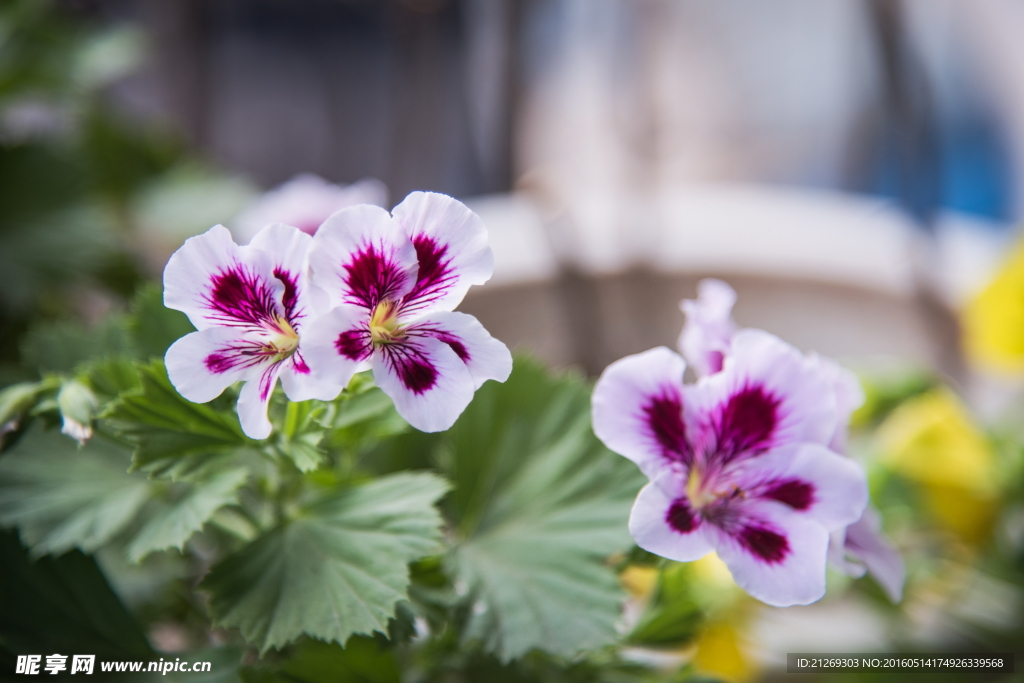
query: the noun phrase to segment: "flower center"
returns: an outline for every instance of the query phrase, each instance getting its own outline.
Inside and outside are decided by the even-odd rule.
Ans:
[[[686,495],[692,506],[697,509],[705,508],[719,501],[744,496],[743,492],[735,485],[728,485],[724,488],[717,486],[697,468],[693,467],[689,473],[686,488]]]
[[[285,358],[293,354],[299,344],[299,336],[291,324],[284,318],[280,316],[275,316],[270,327],[270,333],[264,347],[264,353]]]
[[[382,301],[377,306],[371,318],[369,327],[372,341],[375,345],[386,344],[403,338],[404,334],[397,315],[397,307],[393,301]]]

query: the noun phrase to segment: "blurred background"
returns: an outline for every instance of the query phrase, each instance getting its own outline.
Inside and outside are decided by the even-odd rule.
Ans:
[[[327,211],[360,200],[391,206],[415,189],[449,193],[475,208],[489,228],[497,263],[493,282],[471,293],[460,309],[475,314],[495,336],[557,367],[576,366],[593,376],[620,356],[675,342],[683,321],[678,300],[694,297],[699,279],[715,275],[738,289],[737,322],[769,330],[802,348],[833,356],[863,373],[869,396],[856,453],[888,463],[876,496],[914,577],[902,608],[887,608],[881,595],[845,595],[804,609],[733,609],[704,649],[706,669],[733,681],[771,674],[786,651],[859,651],[914,644],[971,648],[1021,633],[1024,509],[1019,478],[1020,367],[1024,362],[1024,259],[1015,251],[1024,189],[1024,4],[1006,0],[3,0],[0,17],[0,386],[40,372],[73,368],[52,341],[77,324],[82,346],[117,346],[103,325],[146,282],[158,278],[166,258],[187,237],[224,222],[244,241],[249,223],[294,201],[268,191],[299,176],[288,191],[333,192]],[[918,484],[933,503],[921,503],[887,478],[894,472]]]

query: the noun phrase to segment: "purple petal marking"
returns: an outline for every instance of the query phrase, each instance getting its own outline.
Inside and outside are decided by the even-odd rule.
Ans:
[[[346,272],[345,281],[348,291],[344,301],[373,311],[381,301],[393,298],[392,294],[402,286],[405,276],[398,264],[374,245],[369,245],[355,255],[351,262],[343,266]]]
[[[208,355],[204,360],[204,364],[211,373],[217,374],[221,374],[228,371],[236,366],[240,362],[241,358],[236,355],[228,355],[219,352]]]
[[[403,313],[407,314],[429,305],[445,294],[447,290],[457,279],[457,275],[451,265],[452,257],[447,257],[448,247],[425,235],[417,235],[413,240],[419,265],[417,281],[412,289],[404,298]]]
[[[273,363],[263,371],[260,377],[259,394],[261,401],[267,401],[273,389],[277,379],[277,367],[278,363]]]
[[[298,289],[297,284],[298,276],[283,268],[279,267],[273,271],[274,277],[281,281],[284,286],[283,303],[285,310],[285,317],[290,324],[297,330],[298,326],[297,322],[297,318],[303,317],[303,311],[297,310],[298,300]]]
[[[677,498],[672,504],[666,514],[665,520],[671,528],[680,533],[691,533],[698,525],[698,521],[688,502],[685,498]]]
[[[662,456],[668,461],[690,463],[691,453],[686,437],[686,428],[683,421],[681,399],[677,392],[667,389],[660,395],[652,397],[642,409],[648,429],[661,451]]]
[[[416,347],[407,343],[389,343],[380,347],[380,351],[384,354],[406,388],[418,395],[423,394],[437,383],[438,371],[430,362],[426,355]]]
[[[367,359],[372,352],[372,344],[370,332],[364,329],[351,329],[340,333],[335,341],[335,348],[339,354],[354,361],[361,361]]]
[[[773,530],[763,526],[746,525],[740,531],[736,539],[745,549],[767,564],[779,564],[789,555],[791,551],[787,538]]]
[[[471,359],[467,348],[459,338],[445,331],[437,330],[432,332],[432,336],[448,345],[463,362],[467,362]]]
[[[211,278],[210,292],[206,297],[207,308],[215,313],[210,318],[228,326],[246,325],[257,326],[273,319],[277,311],[272,288],[260,276],[246,271],[239,263],[219,272]]]
[[[311,371],[310,369],[304,360],[300,352],[296,351],[291,358],[294,372],[304,375],[309,375]]]
[[[778,422],[778,408],[781,401],[760,386],[748,386],[732,396],[722,410],[718,423],[718,449],[720,456],[727,463],[740,454],[764,449],[773,433]]]
[[[815,489],[813,485],[807,482],[796,479],[792,479],[773,483],[769,489],[761,496],[781,502],[794,509],[800,511],[808,509],[815,500]]]

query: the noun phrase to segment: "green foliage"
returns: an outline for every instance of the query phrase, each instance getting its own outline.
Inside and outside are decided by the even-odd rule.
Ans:
[[[242,433],[237,416],[233,411],[216,410],[208,404],[195,404],[181,397],[170,383],[162,361],[154,361],[139,368],[141,387],[137,390],[124,394],[101,415],[116,434],[134,447],[132,467],[156,473],[163,473],[179,466],[190,468],[198,465],[198,461],[181,462],[187,457],[223,453],[252,443]]]
[[[5,587],[0,593],[0,643],[16,652],[53,653],[90,653],[102,658],[118,659],[151,658],[153,653],[142,631],[109,587],[104,577],[92,559],[76,551],[57,557],[30,558],[13,533],[0,531],[0,586]]]
[[[703,610],[693,594],[693,581],[687,564],[672,563],[660,572],[656,589],[650,600],[650,604],[627,638],[631,644],[659,647],[679,646],[693,638],[701,622]]]
[[[221,508],[238,502],[238,490],[248,479],[248,470],[240,468],[234,468],[212,474],[197,483],[184,487],[185,491],[178,500],[161,504],[129,544],[127,550],[129,561],[138,562],[151,552],[172,548],[183,549],[185,543]]]
[[[247,641],[263,651],[282,647],[305,634],[328,641],[345,642],[353,634],[385,633],[396,602],[406,597],[409,579],[406,563],[439,550],[441,518],[432,505],[448,488],[441,478],[426,473],[404,473],[385,477],[335,494],[295,512],[291,518],[214,567],[200,588],[210,593],[210,609],[217,626],[238,628]]]
[[[90,553],[106,543],[130,524],[150,493],[150,485],[143,475],[126,473],[130,455],[124,448],[101,437],[95,438],[79,449],[71,439],[54,431],[44,431],[37,424],[0,461],[0,524],[18,527],[23,541],[29,545],[35,555],[58,554],[75,547]]]
[[[140,358],[144,360],[154,357],[163,357],[168,347],[179,338],[196,330],[186,315],[178,311],[166,308],[163,304],[162,288],[151,284],[138,292],[133,301],[128,326],[132,334],[135,347]]]
[[[440,436],[413,434],[394,443],[393,452],[383,454],[394,462],[431,457],[456,486],[445,507],[457,537],[448,563],[456,582],[466,585],[471,603],[465,636],[507,661],[535,648],[566,656],[613,642],[624,595],[611,568],[604,563],[608,555],[632,545],[626,526],[630,506],[644,480],[633,464],[606,450],[589,429],[589,389],[577,378],[554,378],[530,360],[517,359],[511,378],[504,384],[488,383],[478,391],[473,402],[452,429]]]
[[[306,638],[296,646],[285,661],[273,667],[260,667],[250,670],[245,677],[246,683],[398,683],[403,679],[393,651],[383,648],[379,642],[372,638],[353,636],[343,647]]]

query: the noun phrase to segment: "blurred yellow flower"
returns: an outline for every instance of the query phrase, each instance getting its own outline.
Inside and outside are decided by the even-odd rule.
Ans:
[[[973,421],[966,407],[948,388],[941,387],[912,398],[896,408],[878,429],[877,436],[883,462],[900,474],[920,485],[930,513],[936,521],[968,542],[979,542],[989,534],[996,513],[998,488],[995,473],[995,454],[993,448]]]
[[[1024,371],[1024,239],[1014,249],[994,279],[967,306],[962,315],[964,349],[970,359],[980,364],[996,370],[1017,372]]]
[[[745,650],[737,628],[729,621],[717,621],[709,624],[697,642],[697,648],[692,663],[698,672],[711,675],[730,683],[743,683],[754,679],[761,669]]]

